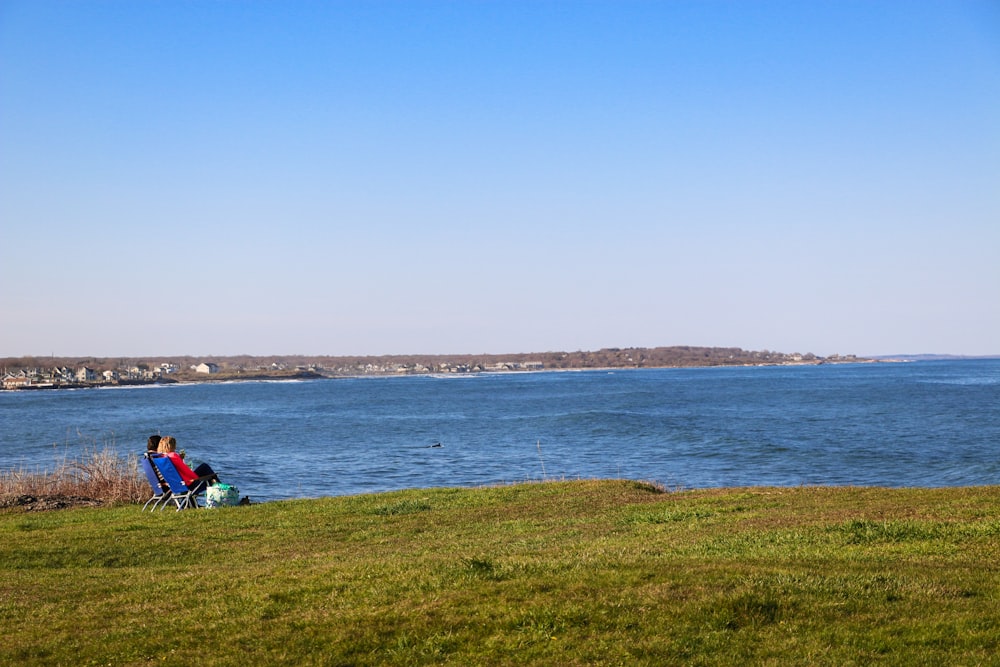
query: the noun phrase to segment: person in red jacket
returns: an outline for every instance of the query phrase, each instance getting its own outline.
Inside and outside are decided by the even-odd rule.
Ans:
[[[176,439],[172,436],[165,436],[160,439],[158,451],[168,457],[174,465],[181,477],[183,482],[190,488],[196,482],[218,483],[218,476],[207,463],[201,463],[193,471],[176,451]]]

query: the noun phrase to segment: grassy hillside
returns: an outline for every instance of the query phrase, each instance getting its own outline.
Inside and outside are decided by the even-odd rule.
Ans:
[[[0,664],[434,665],[695,665],[1000,664],[1000,496],[997,489],[760,488],[662,493],[647,485],[625,481],[585,481],[471,489],[435,489],[186,512],[140,513],[136,506],[38,512],[0,512]]]

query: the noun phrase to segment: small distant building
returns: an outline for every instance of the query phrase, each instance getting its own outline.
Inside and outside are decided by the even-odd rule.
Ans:
[[[70,383],[74,382],[76,378],[75,373],[73,370],[67,367],[58,367],[52,369],[51,376],[54,382],[58,383],[62,382],[66,383]]]
[[[19,389],[30,386],[32,385],[31,379],[23,376],[17,377],[9,375],[3,378],[3,388],[12,390]]]
[[[82,367],[76,371],[76,380],[79,382],[93,382],[97,380],[97,375],[95,371],[88,367]]]
[[[196,373],[214,374],[219,372],[219,368],[216,364],[203,362],[203,363],[198,364],[195,368]]]

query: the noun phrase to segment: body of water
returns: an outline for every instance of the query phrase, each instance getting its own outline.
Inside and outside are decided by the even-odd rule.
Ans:
[[[963,486],[1000,483],[1000,359],[783,367],[669,369],[388,377],[280,382],[175,385],[104,389],[0,392],[0,469],[44,470],[65,454],[73,457],[86,447],[140,452],[149,434],[173,435],[191,459],[209,461],[222,477],[256,500],[350,494],[417,487],[485,485],[551,478],[624,478],[653,481],[674,488],[773,485]]]

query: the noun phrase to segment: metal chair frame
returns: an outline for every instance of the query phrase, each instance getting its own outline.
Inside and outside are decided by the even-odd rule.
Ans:
[[[145,511],[151,502],[150,512],[154,511],[158,506],[162,509],[166,504],[172,493],[169,486],[152,462],[153,458],[152,454],[148,452],[143,455],[140,461],[140,465],[149,483],[153,490],[154,495],[146,501],[141,511]]]
[[[190,485],[185,484],[173,463],[167,456],[153,458],[152,461],[170,488],[171,494],[168,500],[175,503],[178,511],[185,509],[195,509],[200,508],[197,497],[205,488],[205,478],[199,478]]]

